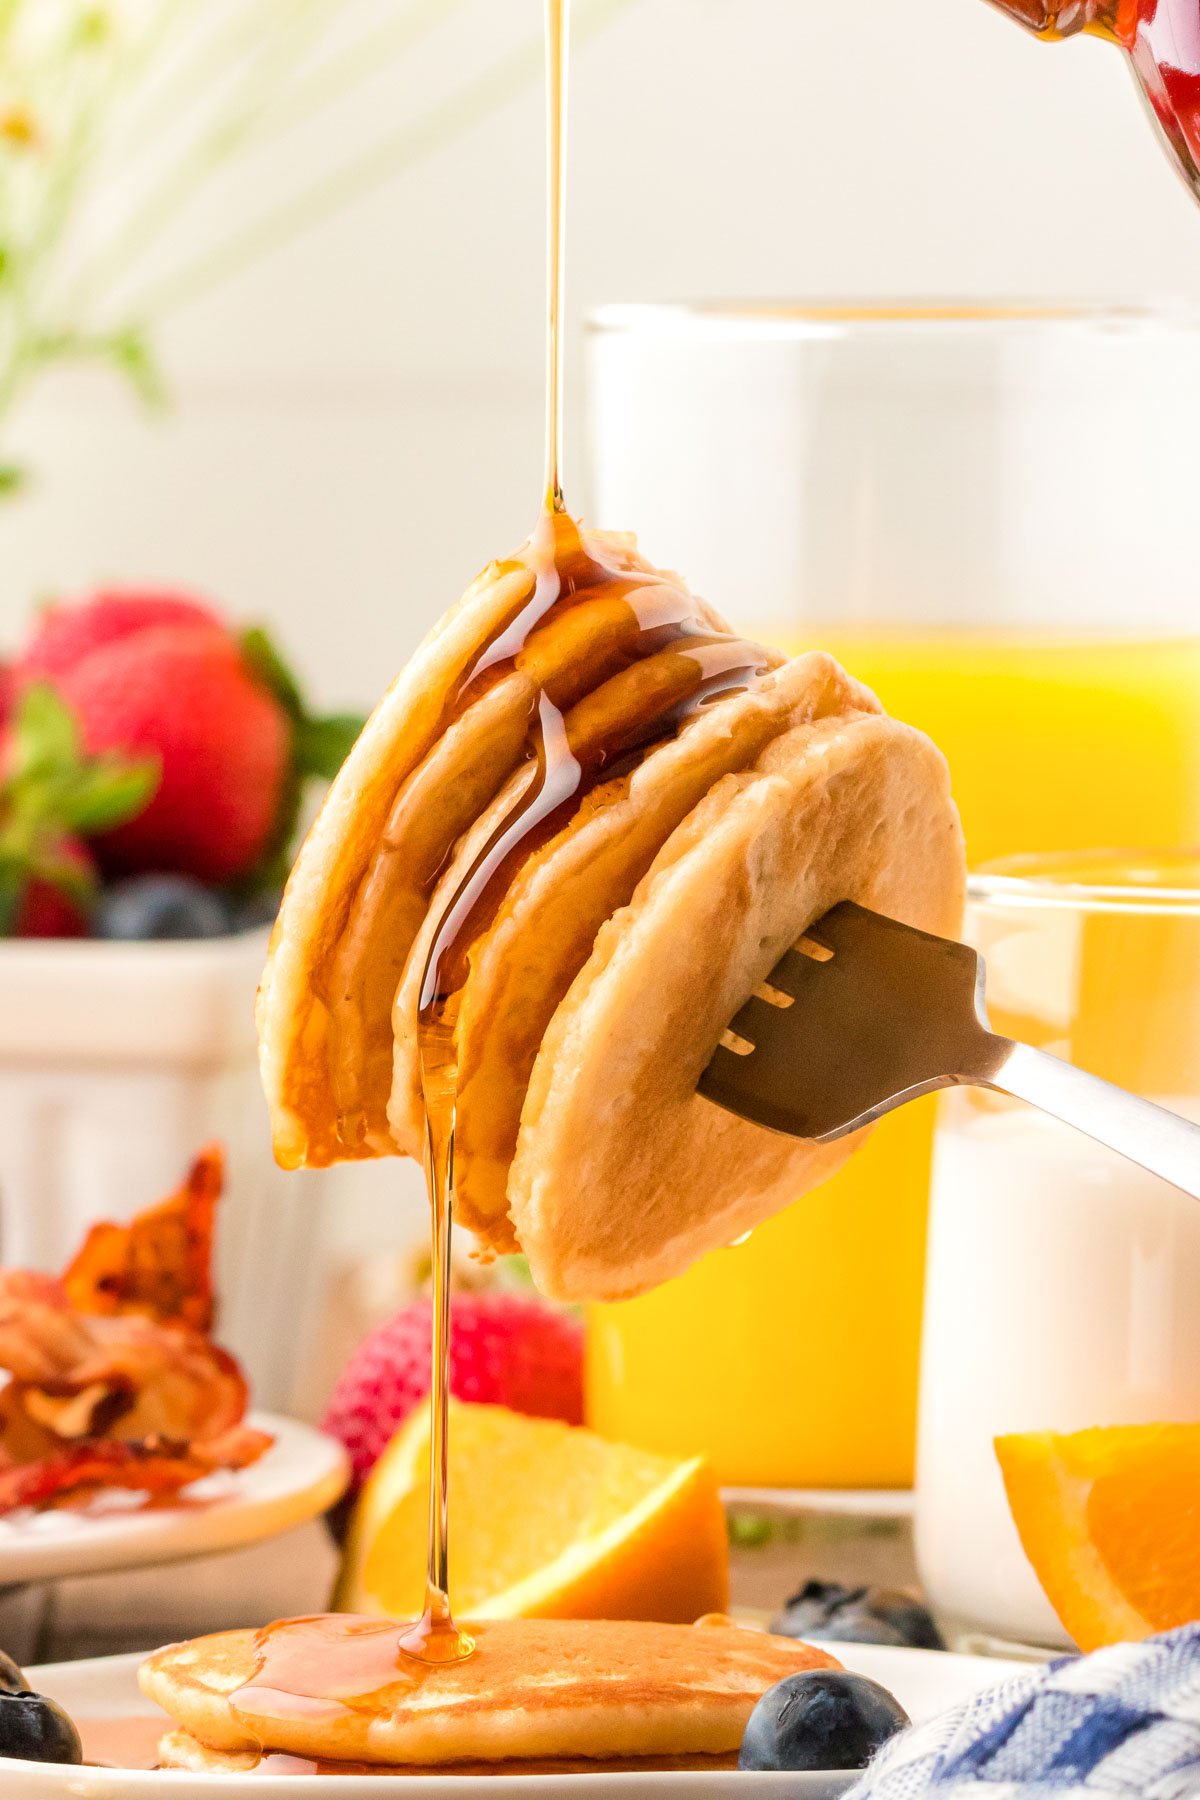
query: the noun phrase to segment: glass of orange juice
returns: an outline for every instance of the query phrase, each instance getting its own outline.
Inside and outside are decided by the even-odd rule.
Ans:
[[[605,308],[589,329],[589,516],[596,525],[636,530],[649,556],[678,568],[733,621],[789,648],[827,647],[877,691],[887,710],[928,731],[948,754],[973,864],[1002,855],[1134,843],[1161,851],[1200,842],[1200,549],[1195,530],[1195,439],[1200,417],[1200,315],[1193,308],[865,304]],[[590,1313],[587,1405],[596,1428],[657,1448],[706,1452],[729,1485],[900,1487],[912,1482],[932,1112],[928,1102],[894,1114],[838,1176],[754,1233],[651,1295]]]

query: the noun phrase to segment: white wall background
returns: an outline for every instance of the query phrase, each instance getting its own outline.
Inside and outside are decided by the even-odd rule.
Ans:
[[[109,577],[178,581],[211,590],[239,613],[272,619],[325,703],[366,701],[477,566],[524,535],[539,495],[542,272],[542,98],[535,84],[285,252],[169,321],[160,338],[176,401],[166,418],[148,419],[104,377],[57,379],[19,417],[16,443],[40,472],[36,490],[0,510],[0,642],[13,636],[33,595]],[[573,347],[584,310],[614,299],[911,293],[1200,298],[1200,217],[1162,159],[1118,54],[1092,41],[1042,48],[977,0],[635,0],[575,60],[569,289]],[[244,181],[265,200],[282,174],[321,176],[346,130],[369,135],[423,117],[476,71],[540,30],[541,0],[447,0],[446,17],[403,65],[385,71],[355,99],[353,116],[291,134],[280,157],[248,162]]]

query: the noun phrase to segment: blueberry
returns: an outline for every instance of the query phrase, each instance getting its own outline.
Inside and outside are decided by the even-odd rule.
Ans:
[[[75,1726],[65,1711],[53,1701],[43,1696],[27,1692],[1,1691],[0,1696],[0,1757],[18,1758],[45,1763],[78,1764],[83,1760],[81,1741]]]
[[[208,939],[225,936],[232,930],[232,918],[221,896],[190,876],[170,874],[152,874],[132,877],[112,885],[102,893],[92,922],[95,935],[101,938],[126,941]]]
[[[750,1716],[742,1741],[738,1765],[741,1770],[804,1772],[861,1769],[885,1742],[911,1722],[893,1696],[879,1684],[860,1675],[834,1670],[811,1670],[787,1677],[764,1693]]]
[[[886,1621],[899,1631],[904,1644],[911,1647],[942,1651],[946,1646],[938,1627],[927,1607],[904,1592],[886,1589],[868,1589],[867,1600],[869,1611],[875,1617]]]
[[[247,931],[274,924],[282,898],[282,889],[275,888],[237,900],[233,907],[232,922],[234,931]]]
[[[783,1613],[771,1623],[774,1634],[802,1638],[816,1636],[837,1641],[852,1641],[893,1646],[906,1646],[939,1650],[945,1646],[932,1616],[922,1604],[903,1592],[878,1588],[847,1588],[838,1584],[811,1580],[789,1600]]]
[[[890,1647],[905,1647],[908,1641],[896,1624],[869,1611],[846,1608],[834,1614],[816,1635],[833,1642],[849,1642]],[[785,1633],[784,1635],[805,1635],[802,1633]]]
[[[23,1670],[8,1656],[0,1650],[0,1694],[17,1694],[30,1692]]]

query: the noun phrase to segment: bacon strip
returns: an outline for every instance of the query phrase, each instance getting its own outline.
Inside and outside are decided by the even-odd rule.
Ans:
[[[125,1225],[96,1224],[61,1279],[28,1271],[0,1270],[0,1366],[11,1378],[0,1391],[0,1513],[18,1506],[47,1504],[77,1490],[109,1486],[167,1494],[218,1468],[241,1468],[256,1460],[273,1440],[243,1424],[248,1398],[246,1380],[235,1359],[212,1342],[211,1258],[215,1209],[223,1179],[223,1152],[212,1144],[200,1153],[179,1191]]]
[[[244,1469],[259,1459],[274,1441],[270,1435],[250,1427],[240,1427],[214,1440],[179,1444],[157,1439],[128,1442],[104,1438],[80,1441],[35,1461],[0,1470],[0,1514],[25,1506],[42,1506],[81,1490],[124,1489],[158,1495],[168,1494],[219,1469]]]
[[[138,1314],[163,1322],[179,1322],[205,1333],[211,1331],[214,1315],[211,1264],[215,1211],[224,1180],[224,1153],[219,1143],[202,1148],[179,1189],[160,1204],[141,1213],[125,1226],[110,1222],[94,1224],[62,1279],[71,1306],[78,1312],[101,1315]]]

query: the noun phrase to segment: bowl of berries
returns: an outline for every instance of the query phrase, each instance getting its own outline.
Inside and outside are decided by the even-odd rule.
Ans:
[[[292,675],[263,630],[232,627],[210,603],[173,592],[108,590],[45,608],[0,676],[0,1243],[7,1263],[56,1268],[87,1225],[99,1218],[125,1219],[170,1183],[200,1141],[222,1139],[229,1158],[229,1200],[219,1257],[227,1334],[266,1405],[287,1404],[281,1308],[291,1320],[311,1271],[311,1210],[303,1195],[280,1191],[257,1077],[253,1001],[269,931],[310,785],[331,778],[362,723],[356,716],[312,716]],[[269,1255],[274,1279],[262,1283],[262,1255]]]

